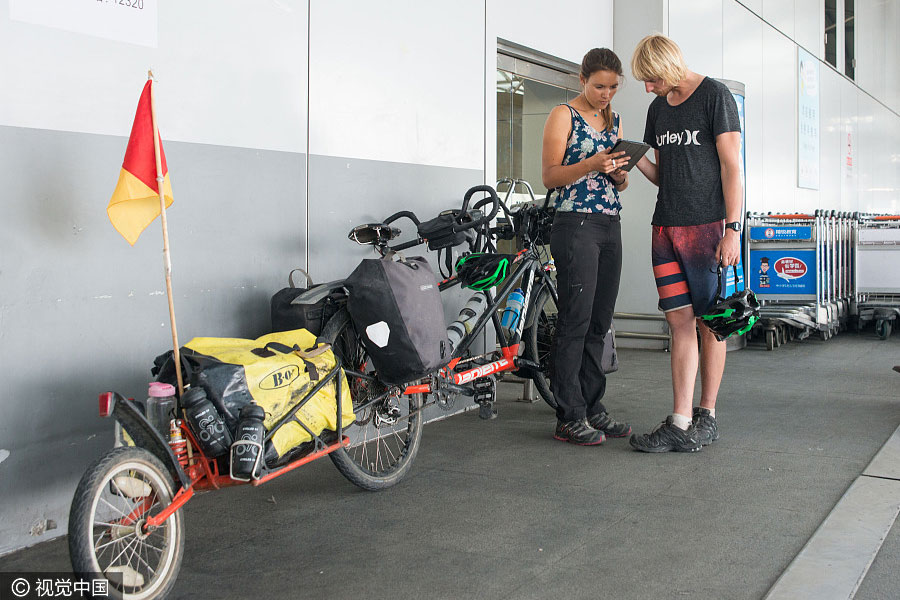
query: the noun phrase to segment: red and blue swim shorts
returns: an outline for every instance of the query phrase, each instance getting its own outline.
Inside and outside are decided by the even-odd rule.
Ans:
[[[716,251],[724,232],[724,221],[717,221],[707,224],[688,226],[653,226],[651,249],[653,270],[659,297],[659,310],[668,312],[692,306],[695,316],[703,315],[709,307],[715,303],[718,281]]]

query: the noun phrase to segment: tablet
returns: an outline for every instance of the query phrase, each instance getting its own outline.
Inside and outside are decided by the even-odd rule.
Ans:
[[[618,167],[629,172],[637,163],[640,158],[652,147],[642,142],[620,139],[615,144],[611,149],[609,153],[614,153],[622,151],[626,152],[626,156],[630,157],[628,164],[623,166]]]

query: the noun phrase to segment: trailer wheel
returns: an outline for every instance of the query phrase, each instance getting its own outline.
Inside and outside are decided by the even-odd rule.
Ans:
[[[766,340],[766,349],[771,352],[775,347],[775,334],[774,330],[766,330],[765,334]]]
[[[100,574],[109,581],[108,597],[144,600],[165,597],[174,584],[182,562],[185,537],[182,510],[175,511],[159,528],[147,529],[144,524],[148,516],[157,514],[170,504],[175,494],[175,486],[168,471],[156,457],[146,450],[134,447],[120,447],[112,450],[89,467],[78,484],[69,514],[69,550],[74,573],[85,576]]]
[[[881,340],[886,340],[891,334],[892,330],[892,326],[891,321],[882,319],[876,321],[875,329],[876,333]]]

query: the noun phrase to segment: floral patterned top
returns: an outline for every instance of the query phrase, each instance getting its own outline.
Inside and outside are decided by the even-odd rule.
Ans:
[[[556,205],[557,211],[597,213],[616,215],[621,209],[618,191],[611,177],[594,170],[572,183],[562,187]],[[578,163],[602,150],[613,146],[618,139],[620,120],[619,114],[613,111],[613,129],[599,132],[587,122],[571,105],[565,104],[572,112],[572,127],[562,164],[567,165]]]

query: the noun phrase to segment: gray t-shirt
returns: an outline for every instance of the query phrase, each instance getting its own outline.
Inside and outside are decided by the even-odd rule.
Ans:
[[[705,224],[724,219],[726,215],[719,160],[715,142],[716,136],[726,132],[740,132],[739,117],[735,100],[726,85],[706,77],[685,101],[676,106],[670,106],[665,97],[656,97],[648,109],[644,141],[659,152],[658,176],[659,190],[652,224],[662,226],[683,226]]]

